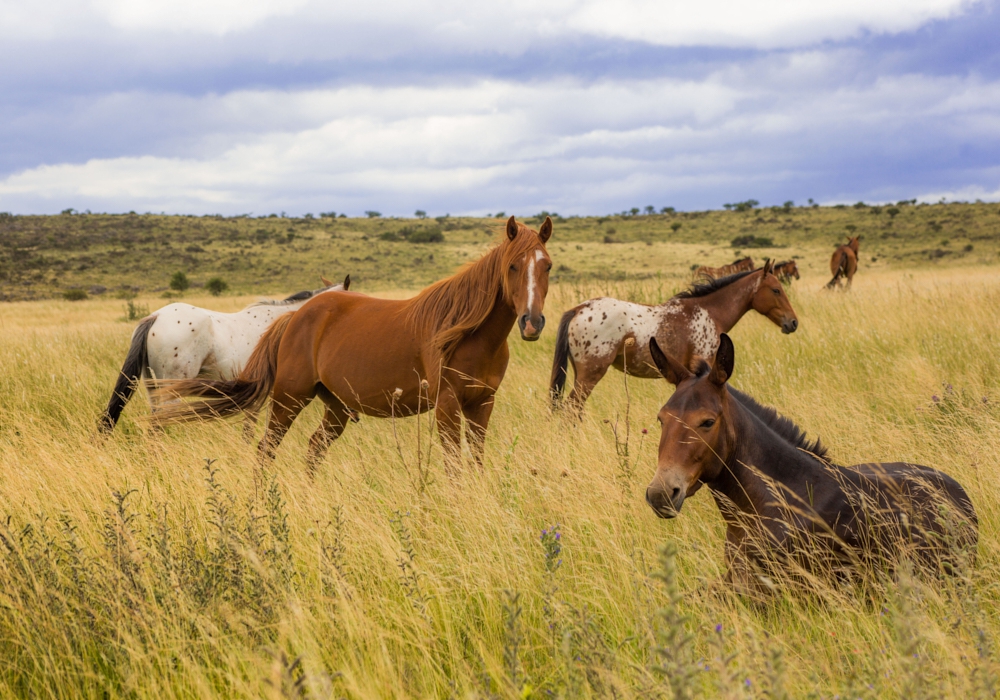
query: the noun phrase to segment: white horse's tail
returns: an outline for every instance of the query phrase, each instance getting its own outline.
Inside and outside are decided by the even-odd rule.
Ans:
[[[133,394],[138,382],[148,367],[147,338],[150,328],[156,320],[156,313],[143,319],[133,333],[130,347],[121,369],[111,397],[107,406],[98,423],[98,430],[107,433],[113,431],[125,406]]]

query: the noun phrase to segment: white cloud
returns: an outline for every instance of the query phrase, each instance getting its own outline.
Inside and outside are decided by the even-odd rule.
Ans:
[[[953,17],[981,0],[735,0],[552,0],[542,3],[524,0],[506,2],[453,0],[367,0],[363,2],[330,2],[326,0],[113,0],[34,0],[0,3],[0,30],[5,36],[48,38],[67,34],[86,35],[102,24],[124,34],[201,34],[218,36],[256,29],[268,40],[264,50],[308,54],[399,55],[417,47],[515,54],[558,37],[586,35],[672,46],[799,47],[820,41],[844,39],[863,31],[892,33],[911,30],[931,20]],[[299,30],[272,36],[266,30],[277,22]],[[318,25],[326,31],[312,33]]]
[[[808,84],[809,75],[825,75],[828,61],[789,59],[783,62],[764,61],[755,69],[725,70],[701,82],[660,79],[585,83],[569,80],[532,83],[485,81],[458,86],[374,88],[369,86],[299,91],[242,91],[199,99],[187,97],[165,111],[171,119],[188,112],[226,136],[226,144],[184,157],[139,155],[33,167],[0,180],[0,209],[56,211],[62,208],[236,213],[245,212],[376,209],[392,214],[436,206],[475,211],[496,208],[559,206],[561,211],[590,212],[615,209],[635,198],[662,206],[676,197],[715,197],[727,187],[755,197],[763,190],[794,190],[807,175],[842,164],[844,158],[887,157],[902,152],[911,157],[914,146],[905,140],[894,142],[887,134],[912,132],[915,138],[964,129],[950,138],[996,143],[1000,84],[971,79],[902,76],[832,90],[820,84],[790,92],[785,89],[789,81]],[[118,98],[142,101],[142,94]]]

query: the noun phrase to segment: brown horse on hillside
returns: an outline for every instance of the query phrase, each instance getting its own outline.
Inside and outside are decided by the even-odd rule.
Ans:
[[[796,260],[789,260],[775,264],[773,269],[776,276],[784,285],[790,283],[792,278],[797,280],[801,278]]]
[[[516,322],[524,340],[537,340],[544,326],[543,308],[551,265],[545,246],[553,230],[548,216],[537,232],[509,218],[503,242],[454,275],[431,286],[409,300],[383,300],[349,292],[317,296],[298,311],[278,319],[261,340],[244,370],[234,382],[194,380],[165,384],[160,390],[172,396],[203,397],[199,402],[165,404],[155,417],[160,423],[230,415],[263,404],[270,393],[272,400],[267,430],[260,444],[261,455],[271,457],[299,412],[318,395],[327,406],[321,425],[310,440],[307,461],[311,471],[321,461],[329,445],[359,413],[381,417],[411,415],[433,409],[449,466],[460,460],[461,418],[466,417],[466,434],[474,457],[481,462],[483,442],[494,404],[494,395],[505,374],[509,356],[507,338]]]
[[[709,281],[745,271],[751,271],[755,269],[755,264],[751,257],[743,257],[745,258],[735,260],[733,263],[716,268],[705,266],[698,267],[695,271],[694,276],[695,281]]]
[[[825,287],[829,289],[839,288],[843,277],[847,279],[846,288],[850,289],[855,274],[858,266],[859,244],[860,236],[849,237],[848,243],[839,245],[831,257],[830,268],[833,278]]]
[[[775,573],[803,570],[815,573],[846,574],[858,569],[881,572],[892,568],[901,553],[908,552],[927,570],[949,573],[973,563],[978,536],[976,512],[965,490],[954,479],[932,468],[911,463],[869,463],[845,467],[831,464],[818,440],[810,443],[797,425],[727,384],[734,370],[734,347],[728,335],[722,334],[712,368],[703,361],[693,374],[683,362],[663,353],[652,338],[649,351],[660,373],[677,388],[658,416],[661,428],[657,471],[646,492],[646,501],[660,518],[675,518],[685,500],[704,485],[708,486],[727,525],[726,554],[730,581],[745,592],[766,592]]]
[[[568,361],[572,363],[575,373],[574,387],[568,400],[579,414],[593,389],[611,366],[632,376],[647,378],[660,377],[648,352],[649,339],[654,337],[673,355],[689,366],[699,357],[712,357],[718,346],[719,335],[730,330],[751,309],[767,317],[787,334],[795,331],[799,323],[781,284],[772,272],[771,262],[767,261],[762,269],[746,271],[694,286],[658,306],[643,305],[611,298],[591,299],[564,313],[559,326],[550,384],[550,393],[554,408],[558,405],[566,381]]]

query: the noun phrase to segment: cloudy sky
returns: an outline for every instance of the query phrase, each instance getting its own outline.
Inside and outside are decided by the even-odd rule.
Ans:
[[[509,0],[505,3],[464,0],[381,0],[326,2],[292,0],[0,0],[0,211],[49,214],[63,209],[238,214],[380,211],[387,215],[514,212],[607,213],[645,204],[699,210],[753,197],[766,204],[797,201],[1000,198],[1000,0]]]

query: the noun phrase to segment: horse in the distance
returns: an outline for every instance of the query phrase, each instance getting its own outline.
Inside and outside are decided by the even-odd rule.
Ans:
[[[737,260],[730,264],[715,268],[706,266],[699,267],[695,270],[694,277],[695,281],[709,281],[732,275],[744,271],[751,271],[755,269],[755,264],[751,257],[745,257]]]
[[[551,261],[545,247],[553,228],[548,216],[537,232],[509,218],[502,241],[478,260],[408,300],[384,300],[351,293],[319,296],[295,313],[283,316],[266,332],[243,372],[233,381],[192,380],[168,383],[156,391],[171,396],[201,397],[199,401],[164,404],[153,416],[160,423],[225,416],[260,407],[271,396],[269,423],[260,445],[261,459],[270,458],[300,411],[317,396],[326,404],[322,424],[309,441],[307,463],[312,474],[331,443],[359,413],[381,417],[418,414],[433,408],[449,470],[461,459],[461,417],[466,418],[466,435],[474,458],[481,463],[484,439],[494,405],[494,395],[504,376],[509,358],[507,338],[516,323],[524,340],[537,340],[544,326],[543,305],[546,298]]]
[[[646,501],[660,518],[674,518],[686,500],[704,485],[709,488],[727,525],[726,554],[730,581],[745,593],[767,593],[775,574],[831,574],[835,576],[892,571],[901,553],[909,553],[921,569],[952,574],[974,562],[978,531],[976,511],[963,487],[951,477],[930,467],[902,462],[861,464],[847,467],[830,463],[819,441],[809,442],[796,424],[727,384],[734,370],[734,347],[728,336],[722,335],[712,368],[703,361],[694,373],[685,364],[660,350],[655,339],[650,340],[650,353],[660,372],[677,389],[658,414],[661,430],[657,470],[646,492]]]
[[[103,432],[113,431],[140,378],[163,380],[183,380],[205,375],[220,379],[233,379],[245,365],[265,330],[275,319],[288,312],[296,310],[316,296],[326,292],[348,290],[350,283],[349,274],[341,285],[322,278],[324,287],[317,290],[300,292],[278,301],[259,301],[235,313],[222,313],[183,303],[170,304],[143,318],[133,332],[130,346],[107,406],[99,421],[99,430]],[[256,414],[248,413],[245,429],[251,435]]]
[[[848,243],[837,247],[831,258],[830,269],[833,276],[830,282],[825,286],[829,289],[840,288],[842,278],[847,278],[846,287],[849,291],[858,266],[860,236],[849,237]]]
[[[697,357],[713,357],[718,345],[719,335],[732,329],[745,314],[752,310],[762,314],[788,334],[797,330],[798,320],[783,287],[773,273],[771,264],[768,260],[763,267],[753,271],[746,271],[694,286],[656,307],[609,298],[591,299],[566,312],[560,321],[550,382],[550,393],[554,408],[559,404],[566,380],[568,363],[572,363],[575,373],[574,386],[569,398],[570,405],[579,413],[593,389],[611,367],[635,377],[656,378],[660,376],[648,352],[649,339],[653,337],[674,356],[689,366]]]
[[[784,284],[789,284],[793,278],[799,281],[800,275],[796,260],[789,260],[775,264],[773,270],[777,278]]]

